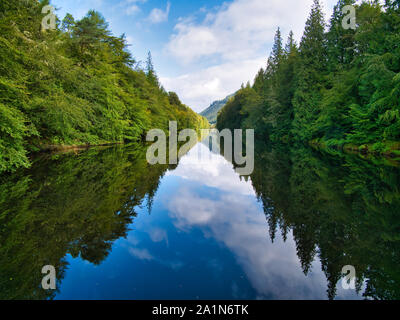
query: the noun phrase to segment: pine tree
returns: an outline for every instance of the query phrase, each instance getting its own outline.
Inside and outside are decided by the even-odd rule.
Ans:
[[[263,68],[261,68],[258,72],[254,80],[254,84],[253,87],[256,92],[261,95],[263,91],[265,78],[265,72]]]
[[[268,108],[266,119],[270,126],[270,136],[271,140],[275,140],[288,141],[293,115],[293,109],[292,102],[294,90],[294,75],[297,52],[297,47],[294,38],[293,32],[291,30],[284,50],[280,52],[280,56],[277,64],[275,73],[271,76],[270,84],[266,99]],[[277,41],[274,47],[279,47],[279,37],[276,37]]]
[[[275,35],[274,42],[271,54],[268,60],[267,66],[266,73],[267,78],[272,78],[276,71],[277,71],[278,65],[283,57],[283,53],[282,40],[280,28],[278,28]]]
[[[320,111],[321,91],[323,84],[323,75],[326,71],[326,56],[325,35],[324,33],[325,23],[323,14],[319,0],[315,0],[309,17],[306,23],[305,31],[300,44],[298,67],[296,73],[296,89],[293,100],[294,112],[295,113],[292,132],[295,139],[302,141],[309,141],[313,139],[316,133],[314,125]]]
[[[158,87],[160,86],[157,74],[156,74],[153,63],[152,58],[151,52],[149,50],[146,64],[146,73],[148,81],[152,84]]]
[[[278,96],[282,106],[281,117],[278,124],[280,140],[286,141],[291,139],[290,134],[294,115],[293,108],[293,100],[295,89],[295,73],[298,56],[298,50],[296,42],[295,42],[292,30],[289,35],[285,49],[285,57],[279,69],[278,76],[279,85],[277,90],[278,92]]]
[[[86,63],[88,63],[95,60],[96,55],[100,51],[103,44],[109,40],[111,33],[108,28],[108,24],[100,13],[94,10],[90,10],[85,17],[75,23],[75,25],[72,29],[74,34],[72,34],[74,42],[76,54],[80,59]]]
[[[343,13],[343,8],[348,5],[355,6],[355,0],[339,0],[339,2],[335,5],[333,14],[330,20],[330,27],[326,36],[327,40],[328,65],[331,72],[349,65],[353,60],[356,50],[356,48],[354,36],[356,31],[351,29],[343,29],[342,22],[345,16]]]
[[[292,54],[297,53],[297,45],[295,40],[294,39],[294,34],[292,30],[289,33],[288,39],[286,44],[285,47],[285,55],[288,56]]]
[[[62,29],[62,31],[68,33],[68,34],[72,33],[73,29],[74,25],[75,27],[75,22],[74,17],[70,14],[68,12],[62,21],[61,31]]]

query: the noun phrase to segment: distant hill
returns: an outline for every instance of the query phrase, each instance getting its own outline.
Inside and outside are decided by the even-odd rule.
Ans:
[[[234,94],[231,94],[224,99],[222,100],[215,101],[206,109],[199,114],[203,116],[206,118],[207,118],[210,123],[211,124],[215,124],[217,120],[217,117],[218,113],[224,106],[228,101],[230,98],[234,96]]]

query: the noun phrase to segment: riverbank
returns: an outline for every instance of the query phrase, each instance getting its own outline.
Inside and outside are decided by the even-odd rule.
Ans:
[[[94,147],[96,147],[118,145],[125,144],[122,142],[106,142],[108,143],[92,144],[71,145],[56,145],[44,144],[39,146],[37,152],[37,153],[56,152],[64,152],[72,150],[77,150],[88,149]]]
[[[348,153],[361,155],[365,157],[371,156],[376,157],[382,157],[397,161],[400,161],[400,142],[392,141],[379,142],[368,144],[359,145],[347,143],[342,144],[336,143],[317,141],[319,140],[314,140],[309,143],[309,145],[317,149],[334,151],[338,151]]]

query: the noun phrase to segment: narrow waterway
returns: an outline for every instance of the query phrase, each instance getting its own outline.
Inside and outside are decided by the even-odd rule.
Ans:
[[[264,148],[256,153],[256,169],[250,177],[240,177],[229,162],[222,156],[211,152],[206,144],[199,143],[174,166],[150,166],[145,160],[145,148],[136,146],[94,149],[76,154],[55,155],[37,159],[32,168],[1,183],[0,215],[0,274],[2,298],[69,299],[358,299],[364,296],[378,297],[382,291],[395,297],[398,293],[399,223],[390,225],[390,221],[399,220],[398,167],[381,164],[372,164],[360,159],[349,160],[331,157],[324,159],[310,151],[292,152]],[[55,265],[57,270],[57,291],[40,289],[43,265]],[[342,288],[341,271],[344,265],[355,265],[358,277],[357,290]],[[351,185],[342,179],[352,174]],[[370,239],[371,224],[374,228],[375,239]],[[371,176],[367,170],[377,170],[379,175]],[[375,244],[375,248],[368,247],[369,241]]]

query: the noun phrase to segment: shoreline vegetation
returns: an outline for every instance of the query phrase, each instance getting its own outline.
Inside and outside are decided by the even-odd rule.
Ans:
[[[395,159],[400,161],[400,142],[391,141],[383,142],[379,142],[372,144],[356,145],[352,144],[336,145],[329,145],[325,143],[316,141],[312,141],[308,144],[316,149],[329,150],[334,150],[348,153],[357,154],[377,156]]]
[[[186,128],[198,130],[209,126],[207,120],[182,103],[176,93],[166,91],[160,83],[154,67],[150,51],[144,65],[133,57],[124,34],[116,37],[111,33],[108,24],[99,12],[91,10],[81,20],[75,20],[71,14],[67,14],[61,21],[58,17],[55,30],[42,30],[42,8],[50,4],[50,0],[1,0],[0,5],[0,173],[13,172],[21,167],[30,167],[30,155],[42,150],[62,150],[109,144],[129,143],[143,141],[146,134],[150,129],[156,128],[167,131],[169,121],[177,121],[179,130]]]
[[[353,0],[339,0],[334,9],[329,24],[326,24],[320,1],[314,0],[300,44],[295,43],[293,31],[289,33],[288,40],[284,46],[280,28],[276,31],[273,48],[265,69],[261,68],[256,76],[253,84],[242,85],[241,89],[226,104],[218,114],[217,129],[232,128],[255,129],[255,133],[258,138],[273,143],[295,144],[299,143],[319,149],[385,157],[395,159],[400,157],[400,2],[396,0],[386,0],[381,4],[376,1],[364,1],[357,3]],[[349,18],[343,8],[350,5],[356,9],[356,28],[344,28]]]
[[[316,142],[310,142],[309,146],[313,149],[324,153],[341,157],[348,155],[352,156],[356,156],[361,159],[367,161],[371,161],[377,164],[386,165],[384,166],[400,167],[400,153],[396,153],[397,149],[384,152],[377,152],[372,150],[372,145],[363,147],[353,145],[335,146],[329,146],[320,144]]]
[[[112,146],[125,144],[122,142],[113,142],[115,143],[111,143],[91,144],[71,145],[42,145],[39,149],[38,153],[56,152],[60,152],[72,150],[77,149],[87,149],[95,147],[99,147]]]

